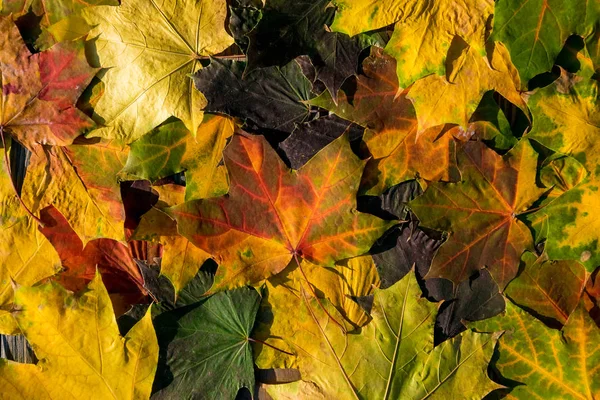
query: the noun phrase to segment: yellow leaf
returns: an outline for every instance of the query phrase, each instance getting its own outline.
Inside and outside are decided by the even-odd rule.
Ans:
[[[75,145],[67,147],[56,147],[40,148],[32,155],[23,186],[22,198],[34,213],[52,204],[62,213],[85,245],[90,240],[98,238],[110,238],[116,240],[124,240],[124,230],[123,226],[125,215],[120,193],[120,188],[116,175],[123,166],[128,152],[107,141],[93,145]]]
[[[50,283],[35,287],[20,287],[15,294],[15,303],[22,309],[15,315],[19,326],[40,360],[37,365],[28,365],[7,361],[0,362],[0,391],[5,398],[55,399],[147,399],[150,395],[158,358],[158,345],[149,311],[123,338],[119,333],[110,299],[98,273],[86,290],[77,296],[55,283]]]
[[[31,285],[43,279],[56,273],[60,268],[61,263],[58,255],[50,243],[38,229],[38,224],[28,215],[16,196],[4,163],[0,169],[0,306],[12,303],[13,293],[12,287],[14,282],[21,285]],[[10,329],[2,322],[0,332],[7,333]]]
[[[209,254],[194,245],[187,239],[177,233],[176,221],[161,210],[167,207],[182,203],[184,199],[184,187],[172,184],[153,187],[159,194],[159,201],[150,211],[143,216],[134,234],[133,238],[141,240],[156,240],[163,245],[163,253],[161,265],[161,274],[167,277],[174,286],[176,294],[193,279],[204,262],[210,258]]]
[[[323,268],[307,261],[303,261],[303,269],[310,283],[316,286],[316,291],[323,293],[324,297],[328,299],[348,321],[357,326],[363,326],[369,321],[369,317],[353,298],[370,295],[381,282],[371,255],[366,255],[339,262],[330,268]]]
[[[446,77],[431,75],[419,80],[410,88],[407,96],[415,106],[420,132],[431,127],[448,123],[459,125],[466,128],[471,116],[476,109],[483,95],[490,90],[495,90],[512,103],[523,109],[527,108],[519,93],[520,81],[517,73],[510,61],[510,57],[505,47],[500,44],[496,43],[493,49],[488,47],[488,56],[482,55],[474,48],[470,47],[463,55],[457,59],[449,75],[450,81]]]
[[[446,0],[433,2],[421,12],[402,19],[395,24],[394,31],[390,40],[386,46],[385,51],[397,60],[397,73],[400,86],[405,88],[417,80],[430,74],[444,75],[446,59],[454,39],[457,35],[480,55],[485,55],[484,45],[486,29],[486,24],[493,12],[494,4],[493,0],[468,0],[464,1]]]
[[[189,76],[201,68],[200,59],[220,52],[232,44],[234,40],[224,31],[227,8],[225,0],[123,0],[120,7],[101,6],[86,9],[82,15],[93,28],[88,37],[98,37],[96,44],[101,66],[109,69],[101,79],[106,85],[106,91],[95,107],[95,111],[103,120],[104,127],[91,132],[91,136],[112,138],[129,143],[137,139],[172,115],[181,119],[190,131],[196,132],[203,118],[202,108],[207,104],[204,96],[193,87],[193,83]]]
[[[7,335],[16,335],[20,333],[18,326],[11,312],[4,310],[0,310],[0,334]]]

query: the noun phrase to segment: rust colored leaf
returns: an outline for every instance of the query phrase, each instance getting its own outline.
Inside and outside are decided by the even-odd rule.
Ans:
[[[535,185],[537,154],[527,140],[523,140],[502,158],[479,141],[470,141],[463,144],[457,156],[462,181],[458,183],[431,183],[424,195],[411,202],[410,206],[420,219],[423,226],[449,232],[449,239],[440,249],[433,261],[428,277],[443,277],[458,283],[469,277],[472,273],[486,266],[502,290],[516,274],[522,252],[527,249],[533,250],[533,239],[528,227],[519,218],[545,190]]]
[[[143,279],[138,267],[132,257],[128,247],[117,241],[110,239],[98,239],[90,241],[84,246],[81,240],[61,213],[55,207],[49,207],[41,210],[41,218],[46,226],[38,228],[55,248],[58,253],[62,263],[63,271],[52,278],[68,289],[76,292],[86,287],[93,279],[98,269],[101,273],[104,283],[113,301],[114,308],[120,313],[127,311],[128,305],[138,303],[144,296]],[[114,304],[117,298],[118,304]]]

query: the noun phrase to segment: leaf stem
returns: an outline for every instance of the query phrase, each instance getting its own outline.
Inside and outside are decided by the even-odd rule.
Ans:
[[[269,347],[277,351],[293,356],[294,354],[283,350],[277,347],[260,340],[251,338],[252,337],[247,337],[248,341],[249,341],[261,344]]]
[[[42,228],[46,225],[36,216],[32,212],[27,206],[24,202],[19,194],[16,186],[14,182],[7,149],[5,137],[4,130],[2,126],[0,126],[0,135],[2,143],[4,150],[4,159],[10,182],[15,194],[23,208],[31,218],[35,220]]]
[[[243,55],[226,55],[220,56],[216,55],[214,56],[199,56],[195,59],[203,60],[218,59],[239,60],[245,60],[247,56]]]

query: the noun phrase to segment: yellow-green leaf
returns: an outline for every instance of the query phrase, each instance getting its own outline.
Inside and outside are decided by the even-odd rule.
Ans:
[[[385,51],[397,60],[397,73],[400,86],[406,88],[419,79],[430,74],[444,75],[446,71],[446,58],[452,55],[452,44],[457,35],[480,55],[485,55],[484,43],[486,34],[486,25],[493,12],[494,4],[493,0],[467,0],[463,1],[448,0],[432,2],[418,12],[410,13],[395,24],[394,31],[390,40],[386,46]],[[396,7],[410,7],[410,1]]]
[[[433,332],[437,305],[423,298],[414,274],[409,274],[386,290],[376,289],[371,322],[358,331],[346,333],[328,316],[340,317],[327,301],[317,302],[300,278],[295,281],[277,282],[277,278],[268,284],[268,295],[264,298],[267,315],[273,315],[273,324],[261,325],[255,330],[257,337],[279,347],[294,352],[295,357],[277,354],[264,346],[259,350],[256,361],[260,368],[285,367],[299,367],[305,385],[291,385],[291,389],[296,391],[293,396],[286,396],[285,387],[272,393],[277,398],[358,399],[455,399],[480,399],[498,386],[487,378],[486,367],[492,355],[496,339],[495,335],[482,335],[470,331],[433,348]]]
[[[133,180],[138,179],[145,179],[153,181],[184,171],[186,179],[186,191],[185,200],[197,199],[218,196],[227,193],[228,189],[227,173],[222,163],[222,152],[229,137],[233,134],[234,126],[232,119],[216,115],[206,115],[198,130],[197,135],[192,135],[180,121],[164,124],[131,144],[131,148],[127,162],[119,174],[121,178]]]
[[[495,365],[503,377],[522,384],[515,387],[511,392],[511,396],[518,399],[546,398],[588,400],[596,399],[600,394],[600,332],[582,304],[578,305],[562,331],[549,328],[526,312],[507,301],[506,313],[491,319],[468,324],[479,331],[490,332],[505,330],[498,342],[498,359]]]
[[[226,4],[225,0],[123,0],[119,7],[102,6],[85,9],[82,15],[88,23],[94,27],[88,37],[98,37],[96,44],[101,66],[109,69],[101,78],[106,86],[105,92],[96,105],[95,110],[105,126],[92,132],[91,136],[117,139],[128,143],[134,141],[171,116],[179,118],[191,132],[195,133],[203,118],[202,108],[207,104],[204,96],[193,87],[193,83],[189,76],[201,68],[200,59],[220,52],[232,44],[234,39],[225,32]]]
[[[600,134],[600,111],[599,82],[578,77],[562,70],[560,78],[550,85],[537,91],[529,98],[528,103],[533,115],[533,127],[528,136],[553,150],[573,157],[587,169],[587,177],[581,181],[582,172],[572,164],[573,174],[568,169],[564,172],[573,176],[564,183],[569,190],[555,197],[530,218],[536,220],[547,220],[548,232],[546,250],[550,259],[570,259],[582,261],[590,273],[600,263],[600,219],[597,212],[600,208],[600,198],[598,191],[600,184],[600,142],[597,138]]]

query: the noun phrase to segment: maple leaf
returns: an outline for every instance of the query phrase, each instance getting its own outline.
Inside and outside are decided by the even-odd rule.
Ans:
[[[183,187],[176,185],[164,185],[153,188],[159,193],[159,199],[152,209],[143,215],[132,237],[137,239],[157,241],[162,244],[163,248],[161,267],[161,274],[167,277],[174,287],[176,295],[196,276],[199,269],[210,256],[203,250],[195,246],[186,238],[178,234],[176,221],[164,212],[166,208],[184,202]]]
[[[372,319],[359,304],[356,299],[372,296],[375,288],[380,286],[381,282],[373,258],[369,255],[354,257],[348,260],[338,261],[333,267],[323,268],[304,260],[301,265],[306,278],[306,283],[314,286],[314,291],[327,300],[330,304],[336,308],[340,315],[353,326],[358,327],[363,326]],[[297,264],[291,263],[281,275],[284,282],[298,275]],[[291,270],[287,277],[285,272]]]
[[[451,134],[442,135],[441,127],[423,132],[417,140],[417,121],[413,105],[399,87],[395,75],[395,61],[388,56],[384,55],[381,49],[372,48],[370,57],[363,62],[363,74],[357,78],[357,89],[350,100],[342,90],[338,94],[337,105],[327,91],[309,103],[331,111],[343,118],[354,122],[367,128],[363,139],[372,158],[367,165],[360,192],[371,195],[380,194],[386,189],[405,180],[413,178],[418,174],[422,178],[432,180],[449,180],[453,174],[454,143]],[[433,163],[428,161],[429,157],[436,158],[439,162]]]
[[[362,137],[364,129],[358,125],[346,120],[340,118],[335,115],[328,115],[328,116],[320,118],[304,123],[298,125],[291,135],[279,144],[279,148],[284,151],[285,155],[290,165],[294,169],[299,169],[322,149],[334,140],[347,132],[351,144],[358,142]]]
[[[577,306],[587,280],[587,274],[583,265],[576,261],[559,260],[550,262],[545,255],[538,257],[529,252],[525,252],[522,257],[523,267],[518,276],[510,282],[504,293],[513,303],[546,321],[553,319],[563,326],[567,323],[569,316]]]
[[[257,337],[277,346],[285,345],[296,353],[295,357],[276,355],[265,347],[259,349],[256,361],[259,368],[286,367],[299,367],[303,380],[312,391],[311,398],[457,398],[481,398],[497,386],[487,378],[485,368],[491,357],[496,339],[494,335],[485,335],[468,332],[435,348],[433,346],[433,330],[437,305],[421,297],[421,292],[413,274],[409,274],[386,290],[376,289],[371,322],[356,333],[345,333],[336,325],[330,323],[329,316],[318,307],[315,298],[311,298],[300,282],[267,282],[268,294],[264,299],[266,310],[260,313],[273,313],[273,323],[258,324],[255,330]],[[466,379],[473,383],[467,387],[459,385]],[[309,393],[294,393],[298,397],[306,397]]]
[[[496,3],[492,40],[500,41],[504,43],[510,52],[512,60],[518,70],[524,85],[532,78],[538,74],[550,70],[564,43],[571,34],[578,34],[584,37],[590,36],[594,31],[594,27],[600,20],[600,7],[597,2],[580,1],[542,0],[537,1],[503,0]]]
[[[311,86],[309,81],[303,74],[298,64],[293,61],[282,67],[261,68],[243,77],[243,72],[246,67],[246,63],[239,61],[213,59],[208,67],[197,72],[194,77],[195,86],[205,95],[208,103],[204,109],[208,112],[219,113],[242,119],[249,128],[274,130],[290,134],[295,128],[295,124],[302,122],[308,117],[309,107],[301,102],[309,99]]]
[[[232,44],[234,40],[225,32],[226,2],[205,0],[165,1],[124,0],[119,7],[103,6],[86,8],[81,15],[93,27],[88,37],[97,37],[96,46],[101,67],[110,68],[101,79],[105,84],[105,92],[96,105],[95,110],[104,126],[94,131],[89,135],[119,140],[129,143],[139,138],[171,116],[179,118],[194,135],[203,118],[202,108],[207,104],[203,95],[193,89],[193,82],[187,77],[201,68],[200,59],[220,52]]]
[[[388,288],[401,279],[413,269],[420,279],[427,274],[432,261],[436,253],[443,242],[442,238],[431,235],[409,224],[405,224],[391,229],[382,236],[375,244],[370,251],[374,260],[381,282],[381,289]],[[425,281],[423,291],[426,296],[441,300],[447,297],[446,293],[451,291],[452,285],[448,280],[432,278]]]
[[[458,36],[480,54],[485,54],[484,43],[487,23],[493,13],[494,5],[492,0],[440,1],[432,3],[416,0],[405,2],[386,0],[377,4],[367,1],[334,0],[338,8],[332,27],[335,31],[347,33],[351,35],[384,27],[391,24],[395,24],[393,33],[385,48],[386,52],[397,60],[397,78],[401,87],[406,88],[419,79],[431,74],[444,75],[446,69],[445,65],[454,37]]]
[[[586,43],[586,50],[587,48],[589,58],[592,63],[592,69],[598,72],[600,69],[600,31],[596,29],[592,35],[588,36]]]
[[[595,139],[600,133],[600,105],[598,94],[598,82],[577,77],[562,70],[561,77],[551,85],[539,90],[529,98],[528,103],[533,115],[533,127],[528,137],[555,151],[572,156],[587,169],[587,177],[581,181],[582,170],[575,167],[574,176],[568,177],[564,174],[558,174],[567,185],[561,196],[556,196],[536,213],[530,217],[537,219],[546,219],[548,232],[545,249],[550,259],[567,259],[580,260],[591,273],[600,261],[600,252],[598,252],[600,220],[596,211],[600,205],[597,192],[600,185],[600,159],[596,156],[600,150],[600,143]],[[572,189],[565,192],[566,187]]]
[[[60,258],[50,243],[37,228],[37,222],[26,213],[13,190],[11,179],[4,162],[0,170],[0,306],[6,307],[13,302],[12,282],[25,286],[33,284],[56,273],[60,268]],[[0,332],[9,334],[15,328],[5,328],[5,324],[1,324]],[[9,321],[13,319],[5,315]],[[10,141],[6,144],[10,146]]]
[[[186,192],[185,199],[189,200],[224,195],[228,189],[227,175],[225,169],[221,164],[221,153],[229,137],[233,134],[234,127],[232,119],[219,116],[206,115],[204,121],[199,127],[195,138],[180,121],[173,122],[162,125],[131,144],[127,162],[124,167],[119,173],[120,177],[126,179],[146,179],[154,182],[162,178],[184,171],[186,179]]]
[[[469,321],[477,321],[487,319],[501,313],[505,308],[505,302],[504,297],[500,294],[498,286],[490,274],[488,270],[484,269],[475,273],[455,287],[451,296],[441,305],[436,318],[436,328],[440,329],[436,337],[436,343],[443,341],[456,336],[466,329],[465,323]]]
[[[35,213],[50,205],[54,205],[66,219],[85,245],[90,239],[107,238],[124,241],[124,230],[123,225],[125,217],[117,175],[118,171],[123,168],[127,155],[127,149],[123,149],[110,142],[101,142],[94,145],[86,144],[78,144],[67,147],[45,147],[37,149],[32,155],[23,186],[22,197],[25,204]]]
[[[472,141],[462,144],[457,156],[462,181],[458,183],[431,183],[424,194],[409,204],[423,226],[450,232],[449,238],[437,253],[427,277],[443,277],[458,283],[467,278],[474,272],[486,266],[501,289],[516,275],[522,251],[533,248],[533,238],[527,226],[520,219],[519,215],[526,211],[546,190],[535,186],[537,154],[526,139],[522,141],[502,158],[482,143]]]
[[[0,374],[3,378],[0,384],[3,394],[11,398],[62,399],[98,398],[115,399],[141,399],[149,397],[158,357],[158,346],[149,312],[144,316],[123,339],[120,335],[108,294],[102,283],[101,275],[97,274],[85,290],[78,295],[67,291],[55,282],[33,287],[19,287],[15,293],[15,302],[21,310],[14,315],[21,330],[33,348],[39,361],[37,365],[21,364],[0,359]]]
[[[265,3],[261,10],[261,17],[254,28],[247,32],[248,45],[245,52],[249,58],[245,74],[258,68],[286,64],[298,56],[308,55],[315,68],[316,76],[332,94],[334,98],[344,81],[357,72],[360,51],[371,43],[368,38],[360,36],[352,38],[345,34],[329,31],[326,26],[332,20],[334,11],[328,0],[307,1],[303,0],[292,2],[285,0],[274,0]]]
[[[337,260],[365,253],[376,238],[380,236],[391,223],[355,211],[355,193],[365,163],[352,153],[347,136],[343,135],[327,146],[297,172],[288,170],[263,137],[242,134],[234,136],[224,152],[224,159],[230,178],[230,192],[226,197],[190,201],[167,210],[177,220],[178,231],[195,245],[211,254],[220,265],[215,281],[215,289],[229,288],[257,282],[281,271],[295,257],[302,257],[318,265],[331,266]]]
[[[475,48],[469,47],[460,57],[455,60],[448,79],[437,75],[431,75],[419,80],[410,88],[407,97],[414,103],[419,125],[419,132],[434,126],[450,123],[466,127],[486,91],[494,90],[510,102],[526,111],[526,106],[520,95],[519,89],[520,85],[518,74],[511,63],[507,50],[499,42],[487,48],[487,56],[480,54]]]
[[[76,14],[86,7],[94,5],[118,5],[118,0],[91,0],[84,2],[73,0],[3,0],[0,4],[0,14],[7,15],[11,14],[15,17],[21,16],[31,11],[36,15],[42,17],[41,23],[45,26],[49,26],[56,23],[72,14]]]
[[[70,43],[57,45],[44,52],[32,55],[27,48],[17,28],[9,17],[0,17],[0,40],[2,50],[0,54],[0,69],[1,75],[0,84],[2,88],[0,107],[0,135],[4,137],[9,134],[30,150],[38,144],[61,145],[68,145],[85,130],[93,126],[92,121],[76,108],[74,104],[94,75],[96,70],[90,67],[86,61],[82,43]]]
[[[470,327],[483,332],[506,331],[498,341],[498,350],[499,358],[495,365],[503,377],[523,384],[515,387],[510,393],[514,398],[553,397],[576,399],[592,399],[598,395],[600,389],[598,385],[598,353],[597,348],[600,337],[600,332],[581,303],[576,307],[562,331],[549,328],[524,311],[507,301],[505,313],[492,319],[470,323]]]
[[[111,239],[98,239],[90,241],[84,246],[81,240],[69,225],[66,219],[53,206],[41,211],[40,216],[45,226],[39,228],[59,254],[64,271],[51,278],[69,290],[76,292],[84,289],[87,284],[93,279],[97,270],[102,273],[103,280],[109,294],[119,294],[118,298],[112,296],[113,306],[118,315],[124,313],[130,305],[141,301],[145,296],[143,288],[143,279],[128,247],[121,243]]]
[[[260,301],[260,295],[253,288],[244,288],[221,292],[207,298],[201,295],[211,287],[210,275],[200,271],[195,279],[182,290],[173,309],[158,314],[154,319],[158,340],[161,350],[153,397],[158,399],[179,398],[195,398],[200,397],[208,399],[234,398],[239,388],[243,387],[254,388],[254,372],[250,342],[250,336]]]

